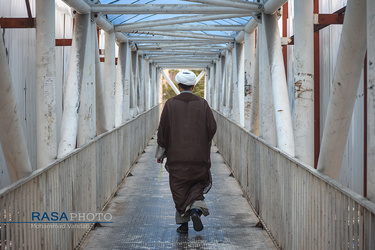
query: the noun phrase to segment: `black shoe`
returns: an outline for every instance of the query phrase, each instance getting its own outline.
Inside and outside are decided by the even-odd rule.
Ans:
[[[188,232],[188,223],[186,222],[187,223],[182,223],[180,227],[178,227],[176,231],[180,234],[187,234]]]
[[[202,222],[199,215],[199,210],[195,209],[192,209],[190,213],[191,219],[193,222],[193,226],[195,231],[202,231],[204,227],[203,226]]]

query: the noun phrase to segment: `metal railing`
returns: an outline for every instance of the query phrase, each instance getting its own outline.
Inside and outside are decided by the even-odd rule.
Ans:
[[[375,204],[367,199],[348,189],[329,177],[304,164],[297,159],[289,156],[275,147],[269,145],[262,139],[246,131],[233,122],[215,111],[214,115],[218,125],[218,131],[214,139],[220,152],[241,186],[250,203],[281,249],[375,249]]]
[[[72,249],[78,246],[83,238],[94,225],[93,215],[102,212],[104,206],[114,193],[119,185],[126,176],[134,162],[143,151],[149,140],[154,134],[157,127],[159,115],[159,106],[155,106],[150,110],[140,115],[121,126],[97,137],[85,145],[75,150],[64,158],[57,160],[45,168],[35,171],[29,176],[14,183],[8,187],[0,190],[0,249]],[[82,218],[71,219],[72,214],[78,215]],[[69,220],[63,219],[64,213]],[[84,223],[80,221],[88,221],[93,223]],[[40,213],[38,218],[36,213]]]

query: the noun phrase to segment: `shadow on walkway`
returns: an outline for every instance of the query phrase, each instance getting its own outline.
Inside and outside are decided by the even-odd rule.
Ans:
[[[113,224],[104,224],[92,231],[83,245],[82,249],[276,249],[265,231],[254,226],[258,221],[246,200],[242,195],[242,191],[234,178],[229,176],[230,172],[214,145],[211,149],[213,187],[206,196],[206,202],[210,210],[210,216],[201,218],[205,229],[200,232],[195,232],[192,226],[192,222],[189,222],[189,234],[180,236],[176,231],[177,226],[174,219],[175,209],[169,187],[168,174],[163,167],[162,180],[158,181],[160,166],[154,157],[156,145],[156,139],[152,139],[132,171],[132,176],[128,177],[119,190],[116,197],[112,200],[105,212],[113,214]]]

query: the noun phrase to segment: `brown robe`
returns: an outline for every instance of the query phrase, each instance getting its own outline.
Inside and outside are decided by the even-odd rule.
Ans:
[[[208,192],[212,184],[210,169],[211,165],[210,154],[211,141],[216,131],[217,126],[211,110],[207,102],[202,98],[190,93],[182,93],[177,96],[169,99],[166,103],[162,113],[157,136],[158,145],[165,148],[167,153],[167,160],[166,164],[169,175],[170,187],[176,208],[179,213],[183,214],[187,206],[191,204],[196,200],[204,200],[203,194]]]

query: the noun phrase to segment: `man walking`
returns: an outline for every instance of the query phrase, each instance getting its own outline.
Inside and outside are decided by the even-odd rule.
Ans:
[[[179,86],[180,94],[168,100],[165,105],[161,117],[157,135],[157,141],[159,146],[165,149],[165,154],[167,158],[166,168],[169,173],[169,177],[170,187],[175,204],[176,210],[176,223],[181,225],[177,228],[177,232],[181,234],[188,234],[188,222],[192,219],[194,228],[197,232],[203,230],[203,225],[200,217],[202,214],[205,216],[209,215],[208,208],[204,201],[204,194],[208,192],[212,186],[210,152],[211,142],[216,130],[216,123],[211,110],[207,102],[202,98],[191,93],[196,83],[196,75],[191,71],[181,71],[177,74],[175,79]],[[163,157],[159,156],[157,162],[163,162]]]

